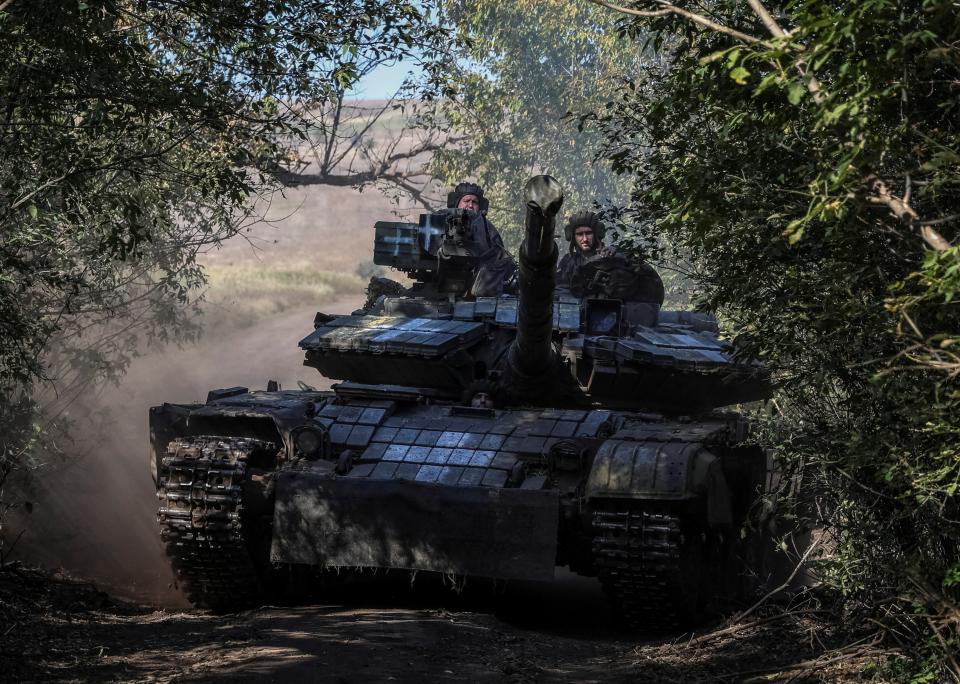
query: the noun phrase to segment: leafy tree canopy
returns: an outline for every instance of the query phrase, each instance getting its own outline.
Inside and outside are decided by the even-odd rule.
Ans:
[[[670,58],[638,69],[614,107],[593,117],[608,139],[604,156],[634,184],[629,216],[639,231],[666,237],[698,267],[701,304],[722,311],[746,348],[759,354],[775,369],[780,385],[767,425],[768,441],[805,480],[806,512],[819,511],[836,544],[820,565],[821,576],[854,606],[902,623],[897,632],[944,653],[960,645],[958,599],[960,516],[960,394],[958,357],[960,252],[954,244],[960,213],[960,21],[954,3],[944,0],[801,0],[769,4],[720,0],[705,8],[697,3],[639,2],[623,8],[602,1],[623,35],[650,40]]]
[[[468,178],[479,180],[492,200],[491,212],[494,222],[503,227],[508,242],[516,239],[521,215],[523,182],[533,173],[548,172],[562,179],[567,193],[566,207],[571,211],[600,202],[625,199],[624,188],[605,164],[593,162],[601,139],[595,132],[581,132],[565,117],[595,110],[612,97],[624,76],[633,73],[643,59],[643,50],[609,29],[608,14],[584,0],[484,0],[465,4],[449,0],[445,4],[446,16],[462,41],[455,61],[447,66],[450,94],[439,109],[434,124],[449,130],[456,143],[436,152],[431,169],[437,179],[451,185]]]
[[[272,189],[271,173],[282,160],[289,139],[306,136],[310,112],[337,97],[356,79],[359,63],[413,54],[440,54],[443,34],[429,17],[431,3],[402,0],[263,0],[211,3],[194,0],[138,0],[38,1],[6,0],[0,4],[0,94],[0,392],[7,407],[39,378],[58,377],[79,365],[102,377],[122,369],[137,334],[168,339],[189,332],[183,312],[204,276],[196,261],[198,251],[235,233],[251,215],[257,195]],[[4,453],[21,453],[4,442]]]

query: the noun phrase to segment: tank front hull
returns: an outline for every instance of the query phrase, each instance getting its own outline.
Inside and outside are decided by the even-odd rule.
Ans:
[[[556,560],[559,499],[557,491],[446,485],[413,481],[337,477],[306,471],[281,472],[277,481],[271,561],[334,568],[374,567],[441,572],[456,575],[507,579],[552,580]]]

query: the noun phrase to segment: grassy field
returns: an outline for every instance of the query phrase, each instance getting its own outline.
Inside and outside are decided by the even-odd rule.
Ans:
[[[355,189],[323,186],[309,186],[275,194],[268,207],[263,208],[264,220],[253,225],[241,235],[201,256],[210,280],[203,305],[205,325],[209,328],[225,325],[232,328],[247,326],[297,307],[321,306],[332,298],[346,294],[362,293],[374,268],[372,261],[374,223],[378,220],[416,219],[419,209],[398,206],[371,187],[361,193]]]
[[[367,281],[355,273],[317,270],[310,263],[270,264],[248,261],[207,267],[209,286],[204,307],[209,324],[228,324],[232,327],[244,327],[294,308],[312,306],[344,294],[363,292]]]
[[[319,307],[331,299],[349,294],[362,295],[370,276],[377,271],[372,262],[374,224],[379,220],[417,220],[422,207],[393,200],[373,186],[362,191],[349,187],[313,185],[286,189],[258,201],[255,210],[261,219],[221,246],[202,255],[200,261],[210,277],[203,307],[205,323],[208,328],[224,324],[234,328],[253,324],[295,308]],[[387,103],[381,99],[345,102],[341,134],[348,138],[352,132],[357,132]],[[386,144],[403,131],[408,113],[389,107],[366,134],[374,144]]]

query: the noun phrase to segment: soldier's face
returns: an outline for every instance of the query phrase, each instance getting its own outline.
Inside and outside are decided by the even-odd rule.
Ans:
[[[467,194],[460,198],[457,208],[464,209],[476,212],[480,210],[480,202],[478,197],[473,194]]]
[[[582,251],[589,251],[592,249],[594,240],[594,233],[592,228],[588,226],[580,226],[575,229],[574,237],[578,248]]]

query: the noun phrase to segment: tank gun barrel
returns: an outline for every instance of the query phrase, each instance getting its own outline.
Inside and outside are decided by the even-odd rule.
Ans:
[[[553,329],[553,297],[558,250],[554,238],[556,219],[563,202],[563,191],[558,181],[550,176],[543,175],[530,178],[524,190],[526,204],[525,235],[519,251],[519,293],[517,334],[511,346],[508,357],[511,371],[521,378],[536,379],[550,372],[553,361],[552,337]]]

